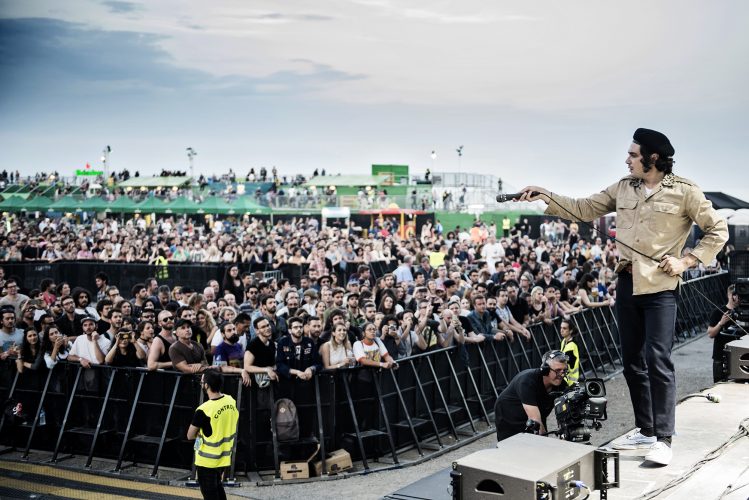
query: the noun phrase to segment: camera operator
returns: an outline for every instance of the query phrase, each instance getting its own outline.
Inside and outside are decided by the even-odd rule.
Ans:
[[[727,293],[728,300],[726,305],[712,312],[709,321],[709,325],[707,330],[708,336],[714,340],[713,352],[712,356],[713,362],[713,374],[714,382],[724,380],[723,364],[724,356],[724,349],[726,344],[737,338],[729,334],[728,330],[733,324],[731,317],[739,303],[739,297],[735,290],[735,285],[731,284],[728,288]]]
[[[563,352],[555,350],[548,352],[543,355],[541,367],[528,369],[518,373],[499,396],[495,408],[497,435],[497,440],[501,441],[516,434],[524,432],[528,419],[532,420],[540,424],[540,434],[546,434],[546,419],[554,407],[554,397],[550,392],[561,390],[565,385],[565,379],[568,369],[567,365],[568,359]]]

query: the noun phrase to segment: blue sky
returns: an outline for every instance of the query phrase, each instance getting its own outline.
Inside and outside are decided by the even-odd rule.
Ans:
[[[0,1],[0,169],[70,173],[89,162],[96,167],[104,145],[112,145],[111,166],[149,174],[163,169],[187,169],[186,147],[197,149],[196,171],[209,173],[276,165],[282,173],[310,173],[317,167],[332,173],[368,173],[371,163],[409,164],[415,173],[431,166],[430,151],[437,150],[434,171],[458,170],[457,145],[464,145],[463,169],[500,176],[510,185],[537,184],[573,195],[590,194],[627,173],[623,160],[634,129],[641,126],[665,131],[676,147],[676,173],[697,181],[705,190],[721,190],[749,200],[749,175],[744,164],[749,152],[749,40],[745,28],[749,5],[739,1],[528,2],[340,0],[316,2],[288,1],[147,2],[70,0],[66,1]]]

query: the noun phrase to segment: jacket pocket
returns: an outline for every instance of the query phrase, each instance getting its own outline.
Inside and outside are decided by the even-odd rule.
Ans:
[[[638,200],[636,199],[623,199],[617,200],[616,221],[616,228],[628,229],[633,227],[635,219]]]
[[[659,233],[668,232],[674,229],[675,225],[678,224],[681,219],[679,215],[680,213],[680,206],[672,203],[662,202],[654,202],[652,216],[650,219],[650,229]]]

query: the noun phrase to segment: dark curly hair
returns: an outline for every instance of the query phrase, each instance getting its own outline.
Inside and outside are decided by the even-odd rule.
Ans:
[[[644,172],[649,172],[654,167],[665,174],[671,174],[675,160],[671,157],[665,157],[659,154],[649,150],[646,146],[640,144],[640,151],[642,158]],[[653,161],[650,156],[654,154],[657,154],[657,159]]]

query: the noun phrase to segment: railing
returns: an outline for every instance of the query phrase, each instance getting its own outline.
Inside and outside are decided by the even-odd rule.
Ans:
[[[357,368],[320,372],[310,381],[281,381],[268,389],[244,388],[237,376],[228,376],[224,391],[236,398],[241,416],[229,480],[235,481],[235,471],[271,471],[273,478],[279,478],[280,457],[307,458],[319,443],[323,470],[327,471],[324,458],[329,450],[344,448],[360,463],[359,472],[370,471],[373,458],[393,468],[450,450],[494,431],[493,408],[499,393],[520,370],[540,366],[542,353],[560,346],[559,318],[551,324],[531,324],[531,338],[510,343],[490,341],[440,349],[400,359],[397,371]],[[66,460],[73,452],[86,455],[85,467],[91,467],[94,457],[113,459],[111,473],[124,475],[133,464],[148,464],[155,479],[162,464],[189,470],[192,463],[192,448],[184,436],[194,410],[203,400],[197,377],[176,372],[96,366],[85,370],[78,364],[61,362],[52,370],[16,372],[14,362],[0,364],[0,398],[22,402],[28,422],[20,427],[10,422],[5,411],[0,418],[0,442],[22,452],[22,458],[57,463]],[[618,328],[611,308],[585,310],[570,317],[581,333],[577,336],[583,370],[587,376],[609,378],[622,370]],[[720,305],[728,281],[725,273],[687,282],[680,288],[676,340],[681,343],[702,333],[712,308],[704,297]],[[297,403],[302,439],[292,443],[279,442],[269,408],[277,397],[290,397]],[[47,421],[41,426],[42,413]]]

